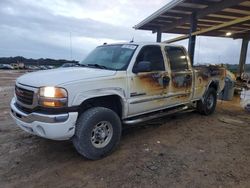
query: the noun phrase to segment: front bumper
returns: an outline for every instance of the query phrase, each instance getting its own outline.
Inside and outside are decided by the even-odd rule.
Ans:
[[[29,133],[32,134],[42,137],[54,140],[68,140],[74,135],[75,131],[75,126],[78,115],[78,112],[72,112],[60,114],[50,115],[38,113],[26,113],[17,108],[15,104],[16,103],[15,98],[13,98],[10,105],[11,105],[11,114],[12,118],[16,121],[16,123],[20,128]]]

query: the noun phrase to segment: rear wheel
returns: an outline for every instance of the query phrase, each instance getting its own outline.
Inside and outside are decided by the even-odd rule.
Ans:
[[[204,99],[205,100],[201,100],[197,102],[197,111],[200,113],[204,115],[208,115],[212,114],[215,110],[217,101],[217,94],[215,89],[213,88],[209,88],[206,93]]]
[[[121,123],[120,119],[117,114],[113,111],[109,109],[101,107],[93,107],[82,113],[79,118],[76,125],[76,130],[75,134],[73,138],[73,143],[77,151],[82,155],[87,158],[92,160],[96,160],[106,156],[113,151],[118,144],[120,140],[121,134]]]

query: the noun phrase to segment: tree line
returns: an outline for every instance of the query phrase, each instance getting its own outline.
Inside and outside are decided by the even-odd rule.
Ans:
[[[24,63],[26,65],[47,65],[60,66],[65,63],[78,63],[78,61],[73,60],[57,59],[59,60],[47,58],[34,59],[32,58],[26,58],[22,56],[17,56],[15,57],[0,57],[0,64],[9,64],[20,63]]]

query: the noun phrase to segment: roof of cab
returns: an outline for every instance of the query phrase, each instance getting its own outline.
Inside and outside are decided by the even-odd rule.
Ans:
[[[169,46],[184,47],[180,45],[170,44],[162,42],[126,42],[122,43],[116,43],[104,44],[100,46],[113,45],[137,45],[139,46],[152,45]]]

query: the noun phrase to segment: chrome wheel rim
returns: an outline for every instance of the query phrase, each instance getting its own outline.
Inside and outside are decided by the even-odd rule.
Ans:
[[[111,139],[113,135],[113,129],[111,123],[107,121],[102,121],[98,123],[97,123],[92,131],[91,136],[91,142],[94,147],[98,148],[102,148],[106,146],[107,146]]]
[[[207,108],[210,109],[213,107],[214,103],[214,97],[211,93],[207,98]]]

